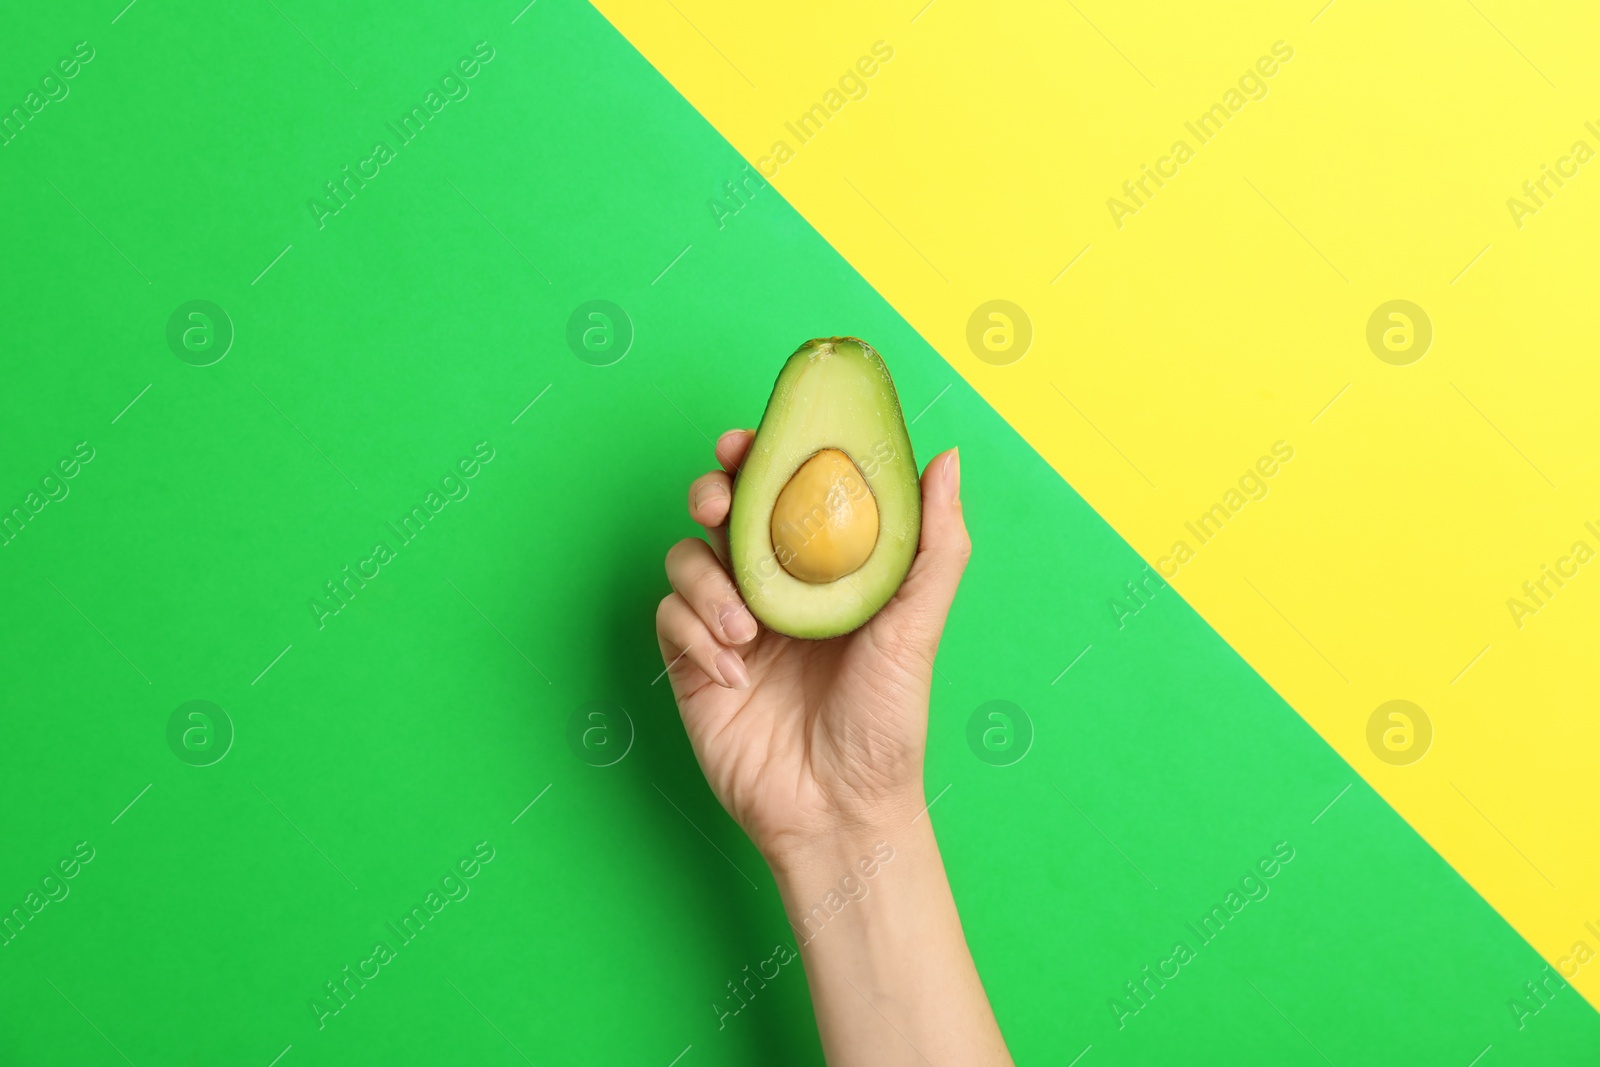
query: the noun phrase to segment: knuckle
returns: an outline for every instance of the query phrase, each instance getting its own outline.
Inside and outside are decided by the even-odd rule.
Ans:
[[[659,603],[656,612],[656,621],[659,626],[665,622],[671,615],[677,594],[671,593],[664,597]]]
[[[666,558],[666,563],[669,569],[682,564],[688,559],[693,550],[693,546],[698,543],[698,539],[690,537],[681,540],[673,545],[668,551]]]
[[[725,637],[731,637],[726,630],[728,619],[737,613],[744,605],[738,591],[723,577],[719,576],[715,581],[707,581],[698,589],[693,601],[695,610],[713,631]]]

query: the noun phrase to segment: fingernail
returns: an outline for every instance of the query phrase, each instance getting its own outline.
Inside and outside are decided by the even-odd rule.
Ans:
[[[951,449],[948,459],[944,477],[947,499],[953,503],[959,501],[960,475],[959,448]]]
[[[730,602],[724,605],[719,613],[719,620],[725,635],[735,644],[743,644],[757,635],[757,624],[746,608],[739,604]]]
[[[724,650],[718,656],[715,662],[716,667],[729,687],[738,690],[749,688],[750,678],[740,657],[735,653],[729,650]]]

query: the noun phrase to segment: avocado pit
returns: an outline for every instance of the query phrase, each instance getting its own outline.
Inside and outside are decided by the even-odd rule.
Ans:
[[[860,569],[871,555],[879,535],[879,514],[876,500],[856,464],[841,450],[830,448],[816,452],[795,472],[778,496],[771,515],[771,536],[775,557],[787,573],[802,581],[815,584],[831,583]]]

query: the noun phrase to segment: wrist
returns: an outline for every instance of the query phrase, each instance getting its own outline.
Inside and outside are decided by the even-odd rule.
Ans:
[[[848,898],[860,883],[875,879],[884,868],[898,864],[905,867],[905,857],[937,854],[930,821],[920,801],[877,811],[871,819],[856,819],[823,832],[790,841],[769,851],[766,857],[781,895],[792,907],[809,907],[836,890]]]
[[[814,967],[842,969],[863,992],[877,1000],[886,992],[900,960],[916,953],[948,918],[957,924],[941,857],[927,816],[889,829],[870,842],[863,838],[836,838],[792,857],[789,866],[775,871],[784,909],[795,938],[794,945],[807,960],[808,974]]]

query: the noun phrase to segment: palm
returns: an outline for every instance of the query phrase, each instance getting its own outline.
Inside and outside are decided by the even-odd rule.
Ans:
[[[927,707],[927,664],[887,654],[883,634],[897,607],[893,602],[869,624],[852,634],[826,641],[798,640],[764,630],[744,653],[752,685],[743,691],[723,688],[686,660],[672,670],[672,681],[686,727],[705,774],[719,799],[763,851],[791,836],[809,835],[919,786],[926,717],[905,713],[907,708]]]

